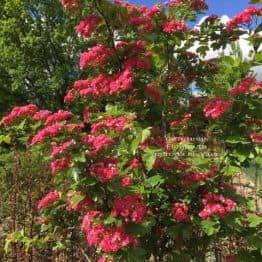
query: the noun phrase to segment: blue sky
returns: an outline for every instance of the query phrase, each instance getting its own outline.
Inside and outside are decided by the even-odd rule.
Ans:
[[[241,11],[248,5],[249,1],[247,0],[206,0],[209,6],[208,14],[214,14],[223,15],[225,14],[231,17],[235,15],[237,13]],[[161,0],[156,1],[152,0],[130,0],[131,3],[134,3],[146,5],[153,5],[153,4],[161,2]]]

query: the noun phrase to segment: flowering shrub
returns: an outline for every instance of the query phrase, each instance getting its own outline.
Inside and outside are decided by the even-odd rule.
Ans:
[[[199,12],[208,9],[204,0],[172,1],[166,5],[149,8],[120,1],[60,1],[66,10],[84,17],[76,28],[76,32],[87,41],[88,50],[80,55],[81,80],[76,80],[68,90],[64,100],[69,109],[51,113],[31,105],[15,108],[3,120],[4,125],[12,130],[19,121],[24,121],[25,128],[34,127],[35,132],[26,143],[28,147],[37,146],[50,160],[56,188],[39,202],[38,208],[41,216],[48,219],[49,227],[43,227],[43,232],[61,229],[65,244],[71,239],[70,231],[81,226],[86,245],[95,252],[94,261],[149,261],[150,257],[157,261],[175,261],[179,258],[186,261],[205,261],[205,256],[215,244],[240,238],[247,248],[240,247],[226,251],[232,255],[245,256],[249,252],[254,256],[259,254],[257,242],[261,237],[256,229],[262,220],[250,210],[249,201],[231,189],[232,177],[255,160],[258,164],[261,140],[259,116],[256,108],[261,85],[249,71],[255,61],[247,62],[225,56],[210,61],[203,59],[209,49],[220,49],[238,38],[244,31],[235,26],[251,22],[252,17],[260,15],[261,9],[251,7],[225,25],[216,17],[209,18],[197,29],[190,29],[188,21],[196,18]],[[197,83],[202,92],[200,97],[190,91],[191,83]],[[188,51],[196,42],[201,43],[195,53]],[[251,41],[255,42],[257,35],[253,33]],[[199,145],[197,138],[205,142]],[[62,218],[63,228],[58,224]],[[252,125],[245,124],[253,119]],[[212,41],[211,48],[207,42]]]

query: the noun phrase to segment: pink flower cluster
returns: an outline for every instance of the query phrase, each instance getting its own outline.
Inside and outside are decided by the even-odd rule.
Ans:
[[[39,110],[41,111],[37,111],[33,116],[33,120],[38,121],[45,121],[52,113],[51,111],[47,110]]]
[[[90,174],[94,176],[99,178],[99,179],[102,183],[106,183],[112,180],[118,176],[119,176],[119,171],[117,165],[117,161],[114,159],[109,158],[107,159],[106,159],[102,162],[98,162],[91,165],[89,169]]]
[[[146,90],[147,92],[150,96],[155,102],[160,103],[162,102],[162,95],[160,91],[159,91],[155,85],[156,84],[149,84],[146,86]]]
[[[172,34],[173,33],[179,33],[188,31],[188,28],[185,22],[184,21],[176,20],[169,20],[171,21],[166,21],[163,26],[163,31],[166,33]]]
[[[178,73],[176,74],[175,74],[169,77],[169,80],[172,85],[177,89],[182,89],[186,86],[187,82],[186,77],[182,74]]]
[[[170,123],[171,127],[177,127],[183,125],[184,125],[191,119],[192,115],[191,113],[187,113],[182,117],[183,118],[179,120],[175,120]]]
[[[153,7],[149,8],[148,8],[144,6],[136,6],[128,4],[126,6],[130,12],[129,13],[130,17],[129,24],[134,27],[137,27],[144,31],[152,31],[154,28],[154,23],[153,18],[157,16],[160,12],[160,10],[159,6],[155,5]]]
[[[253,15],[254,16],[258,15],[258,16],[262,14],[262,9],[255,6],[249,6],[242,12],[235,16],[232,20],[228,21],[228,22],[226,25],[228,29],[233,29],[237,27],[242,24],[248,24],[252,22]]]
[[[189,207],[188,209],[188,207],[185,203],[177,202],[178,203],[174,203],[172,209],[172,213],[173,217],[176,221],[180,223],[181,222],[188,222],[192,220],[188,214]]]
[[[229,91],[231,92],[229,92],[231,96],[236,96],[240,94],[244,94],[250,92],[250,91],[255,91],[262,88],[262,82],[258,82],[254,77],[247,77],[243,79],[242,80],[239,85],[238,85]],[[253,87],[256,87],[255,90],[253,90]]]
[[[96,136],[90,135],[86,135],[83,139],[83,143],[90,146],[93,150],[93,154],[95,154],[102,150],[106,149],[111,146],[115,144],[115,141],[110,137],[104,134],[103,134]]]
[[[171,172],[175,170],[184,170],[188,169],[191,165],[188,163],[184,161],[180,160],[174,160],[171,162],[167,162],[162,158],[157,158],[154,164],[154,168],[158,169],[162,169],[166,171]]]
[[[45,197],[40,200],[37,206],[37,209],[40,210],[41,210],[54,203],[59,199],[59,193],[56,191],[52,191],[54,192],[49,192]]]
[[[203,210],[199,213],[199,217],[204,220],[208,219],[212,216],[215,215],[221,217],[219,218],[224,218],[226,215],[234,210],[236,206],[236,203],[232,200],[228,198],[226,198],[222,195],[218,194],[207,193],[202,200],[202,202],[204,206]]]
[[[130,166],[129,164],[130,169],[134,170],[138,169],[141,165],[141,162],[136,158],[132,159],[130,162]]]
[[[65,9],[76,9],[81,6],[81,0],[60,0],[60,1],[62,5]]]
[[[175,6],[180,4],[184,4],[186,3],[190,5],[188,6],[190,6],[192,10],[206,10],[208,9],[208,5],[205,2],[205,0],[170,0],[170,4],[171,6]]]
[[[40,143],[46,139],[46,138],[53,137],[59,134],[62,129],[62,125],[60,124],[53,124],[55,125],[48,126],[39,131],[32,139],[30,144],[33,145]]]
[[[212,177],[216,175],[216,171],[215,169],[208,172],[192,172],[188,174],[185,174],[182,181],[182,184],[184,187],[188,187],[190,183],[196,182],[205,181]]]
[[[262,134],[252,133],[251,132],[250,137],[252,141],[253,142],[257,144],[262,144]]]
[[[45,120],[45,125],[48,126],[53,124],[59,122],[69,119],[73,117],[73,113],[66,111],[62,110],[59,110],[58,112],[51,115],[47,117],[46,122]]]
[[[147,209],[146,205],[143,200],[142,196],[138,194],[134,194],[136,195],[128,195],[121,198],[116,199],[113,204],[112,212],[111,213],[113,217],[117,217],[119,216],[124,217],[126,221],[131,221],[135,223],[141,223],[145,217]]]
[[[75,140],[74,139],[70,139],[72,140],[69,140],[61,144],[53,143],[52,146],[52,150],[51,157],[53,158],[57,156],[62,154],[74,145],[76,144]]]
[[[100,20],[96,15],[92,14],[93,15],[89,15],[77,25],[75,29],[78,34],[83,37],[90,37],[92,34],[96,29],[100,22]]]
[[[82,53],[80,56],[80,69],[83,70],[87,68],[89,66],[94,66],[92,67],[100,66],[104,65],[104,64],[109,57],[113,54],[113,50],[110,48],[108,48],[102,44],[99,44],[91,48],[86,52]]]
[[[130,118],[128,118],[124,116],[120,116],[115,118],[111,117],[104,119],[96,123],[91,126],[91,134],[95,134],[96,133],[102,129],[106,129],[113,130],[116,132],[120,133],[124,131],[127,127],[130,122]]]
[[[133,179],[130,177],[128,176],[124,176],[126,177],[122,178],[121,182],[121,186],[124,187],[129,187],[133,185]]]
[[[127,69],[132,70],[130,69],[136,68],[141,69],[147,71],[151,69],[151,62],[149,58],[150,57],[138,57],[134,56],[127,59],[124,63],[124,68]]]
[[[133,84],[133,73],[127,69],[123,71],[111,76],[100,74],[95,78],[91,80],[79,80],[74,83],[74,87],[68,91],[67,96],[66,94],[65,100],[67,103],[72,102],[74,98],[77,93],[82,97],[94,96],[101,97],[116,94],[120,92],[125,91],[131,88]]]
[[[36,113],[38,109],[36,105],[32,104],[31,104],[24,106],[14,107],[10,113],[7,116],[3,117],[2,121],[5,127],[9,125],[17,119],[21,117],[28,117],[32,118],[35,113]]]
[[[206,117],[210,117],[211,118],[216,119],[220,117],[227,111],[231,108],[233,104],[232,101],[224,100],[219,98],[215,98],[210,100],[209,101],[205,106],[204,109],[204,113]]]
[[[115,227],[107,228],[102,222],[94,223],[94,219],[100,218],[103,214],[99,211],[89,211],[84,217],[82,225],[82,231],[86,234],[87,242],[90,246],[99,246],[103,252],[108,253],[115,253],[124,247],[137,245],[137,240],[131,235],[126,233],[123,227]]]
[[[69,157],[64,157],[66,158],[58,159],[56,160],[51,163],[51,170],[52,174],[55,174],[66,169],[70,166],[71,162],[71,158]]]

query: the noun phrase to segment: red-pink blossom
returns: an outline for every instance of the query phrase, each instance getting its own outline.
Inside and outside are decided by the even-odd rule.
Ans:
[[[166,171],[171,172],[175,170],[184,170],[188,169],[191,165],[188,163],[184,161],[180,160],[174,160],[170,162],[167,162],[162,158],[157,157],[154,164],[154,168],[158,169],[162,169]]]
[[[88,211],[85,215],[82,222],[81,228],[84,233],[87,234],[88,231],[90,230],[94,219],[98,217],[100,217],[104,214],[102,212],[94,210],[90,210],[92,211]]]
[[[115,144],[115,141],[110,137],[104,134],[102,134],[97,136],[89,135],[85,136],[83,139],[84,144],[90,145],[92,149],[96,152],[98,152],[104,149],[106,149],[111,146]]]
[[[37,209],[40,210],[41,210],[54,203],[59,199],[59,193],[56,191],[52,191],[54,192],[49,192],[45,197],[40,200],[37,206]]]
[[[51,115],[47,117],[46,122],[45,120],[45,125],[48,126],[53,124],[59,122],[66,120],[67,120],[73,117],[73,113],[67,111],[61,110],[58,111],[58,112]]]
[[[236,96],[240,94],[245,94],[262,88],[262,82],[258,82],[254,77],[247,77],[243,79],[242,79],[239,85],[236,86],[229,91],[229,94],[232,96]],[[254,89],[255,86],[255,90]]]
[[[183,125],[184,125],[191,119],[192,115],[191,113],[186,113],[181,119],[172,121],[170,124],[172,127],[177,127]]]
[[[127,117],[123,116],[121,116],[119,117],[114,118],[112,117],[106,118],[98,122],[93,124],[91,127],[91,134],[94,134],[104,129],[114,130],[115,132],[120,133],[124,131],[128,126],[130,122],[131,119]]]
[[[185,22],[184,21],[176,20],[169,20],[171,21],[166,21],[163,26],[163,31],[170,34],[173,33],[179,33],[188,31],[188,28]]]
[[[262,9],[255,6],[249,6],[243,11],[237,15],[232,19],[229,21],[228,21],[226,25],[228,29],[233,29],[241,25],[242,24],[248,24],[252,22],[253,15],[254,16],[258,15],[258,16],[262,14]]]
[[[35,113],[36,113],[38,109],[36,105],[32,104],[28,104],[30,105],[14,107],[10,113],[7,116],[3,117],[2,121],[5,127],[9,125],[17,119],[23,117],[28,117],[32,118]]]
[[[90,246],[94,246],[99,245],[102,240],[103,240],[104,236],[107,232],[107,230],[103,223],[99,223],[94,225],[86,232],[86,236],[87,242]]]
[[[39,110],[41,111],[37,111],[33,116],[33,120],[40,121],[45,121],[52,113],[51,111],[47,110]]]
[[[145,217],[147,209],[145,204],[141,195],[136,194],[134,195],[128,195],[121,198],[116,199],[113,204],[112,212],[111,213],[113,217],[116,217],[121,216],[125,218],[125,220],[129,220],[135,223],[141,223]]]
[[[130,165],[129,167],[134,170],[139,168],[141,165],[140,161],[136,158],[135,158],[131,160]]]
[[[53,158],[64,153],[65,152],[74,145],[76,144],[75,140],[73,139],[71,139],[61,144],[58,144],[54,142],[53,144],[52,142],[52,150],[51,157]]]
[[[83,1],[80,0],[60,0],[61,3],[64,8],[69,10],[74,9],[76,9],[80,7],[81,6],[81,2]]]
[[[98,162],[91,165],[89,169],[90,174],[98,178],[102,183],[106,183],[109,182],[118,176],[119,176],[119,171],[117,166],[117,162],[115,159],[111,159],[110,158],[106,159],[102,162]]]
[[[146,86],[146,90],[147,92],[150,96],[155,102],[160,103],[162,102],[162,95],[160,91],[159,91],[155,85],[156,84],[149,84]]]
[[[233,104],[232,101],[220,99],[221,98],[216,98],[209,100],[208,103],[207,103],[204,108],[204,112],[206,117],[210,117],[214,119],[221,117],[226,111],[230,110]]]
[[[129,176],[124,176],[126,177],[122,178],[121,182],[121,186],[124,187],[129,187],[133,185],[133,179]]]
[[[188,222],[192,220],[188,214],[189,207],[184,203],[178,202],[173,204],[172,211],[173,218],[178,222]]]
[[[83,37],[90,37],[94,32],[99,24],[100,22],[100,20],[96,15],[92,14],[93,15],[89,15],[76,26],[76,32]]]
[[[113,51],[111,48],[108,48],[102,44],[99,44],[91,48],[86,52],[82,53],[80,56],[80,69],[83,70],[87,68],[89,66],[95,67],[98,66],[102,66],[111,55],[112,57]]]
[[[177,89],[182,89],[186,86],[187,82],[187,81],[184,75],[179,73],[175,74],[169,77],[169,80],[172,85]]]
[[[251,133],[250,136],[251,139],[253,143],[260,144],[262,144],[262,134],[255,133]]]
[[[222,195],[217,194],[207,193],[202,200],[202,202],[204,206],[203,210],[199,213],[199,217],[202,219],[207,219],[214,215],[221,217],[219,218],[224,218],[227,214],[233,212],[236,206],[236,203],[232,200],[228,198],[226,198]]]
[[[216,170],[214,169],[208,172],[192,172],[185,174],[182,180],[182,184],[184,187],[188,187],[191,183],[196,182],[198,182],[205,181],[212,177],[216,175]]]
[[[132,16],[129,21],[129,24],[134,27],[141,27],[142,30],[147,31],[152,31],[154,28],[154,24],[151,18],[147,16],[143,16],[135,15],[137,16]]]
[[[125,232],[125,230],[121,227],[113,227],[105,234],[102,241],[101,241],[99,245],[103,252],[110,253],[115,253],[121,249],[129,246],[133,246],[137,245],[138,242],[136,238],[133,236]]]
[[[51,170],[52,174],[55,174],[62,171],[66,169],[70,166],[71,162],[71,157],[64,157],[66,158],[58,159],[56,160],[51,163]]]
[[[53,137],[57,135],[61,132],[62,128],[62,125],[60,124],[53,124],[55,125],[48,126],[40,130],[32,139],[30,144],[33,145],[40,143],[46,139],[46,138]]]
[[[147,57],[129,57],[131,58],[127,58],[127,59],[124,63],[124,68],[128,69],[132,70],[130,69],[136,68],[141,69],[147,71],[151,69],[151,62],[149,58]]]

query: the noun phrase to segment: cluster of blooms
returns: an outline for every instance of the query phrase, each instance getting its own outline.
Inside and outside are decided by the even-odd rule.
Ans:
[[[91,246],[99,246],[103,252],[108,253],[115,253],[121,249],[128,246],[134,246],[138,243],[136,239],[131,235],[126,233],[123,227],[114,227],[108,228],[102,223],[94,223],[94,219],[103,215],[100,211],[88,211],[83,220],[82,227],[83,232],[86,234],[87,239],[87,243]]]
[[[231,96],[236,96],[240,94],[244,94],[249,92],[251,91],[255,91],[259,89],[262,89],[262,82],[258,82],[254,77],[246,77],[241,81],[239,85],[238,85],[229,91],[231,92],[229,92]]]
[[[226,198],[222,195],[217,194],[207,193],[202,200],[203,206],[204,204],[204,208],[199,214],[200,218],[205,220],[209,218],[214,215],[216,215],[222,218],[223,218],[229,213],[233,211],[236,206],[236,203],[232,200],[228,198]]]
[[[205,2],[205,0],[170,0],[170,6],[175,6],[180,4],[184,4],[186,3],[190,5],[188,6],[190,6],[192,10],[206,10],[208,9],[208,5]]]
[[[133,179],[130,177],[128,176],[124,176],[126,177],[122,178],[121,182],[121,186],[124,187],[129,187],[133,185]]]
[[[91,48],[86,52],[82,53],[80,56],[80,69],[83,70],[89,66],[94,66],[92,67],[100,66],[104,65],[104,64],[109,57],[113,54],[113,50],[110,48],[108,48],[102,44],[99,44]]]
[[[120,216],[124,217],[126,221],[131,221],[135,223],[141,223],[145,217],[147,208],[146,205],[143,200],[142,196],[138,194],[134,194],[136,195],[128,195],[121,198],[116,199],[113,204],[112,212],[111,213],[113,217],[117,217]]]
[[[62,5],[65,9],[76,9],[80,7],[81,5],[81,0],[60,0],[60,1]]]
[[[182,117],[183,118],[179,120],[175,120],[170,123],[171,127],[177,127],[183,125],[184,125],[191,119],[192,115],[191,113],[187,113]]]
[[[33,104],[31,104],[24,106],[14,107],[12,110],[7,116],[3,117],[2,121],[5,127],[9,125],[17,119],[21,117],[33,117],[33,116],[37,111],[38,110],[37,106]]]
[[[262,144],[262,134],[253,133],[249,135],[251,136],[250,137],[253,142],[257,144]]]
[[[67,111],[61,110],[58,111],[58,112],[51,115],[47,117],[46,122],[45,120],[45,125],[48,126],[53,124],[59,122],[66,120],[67,120],[73,117],[73,113]]]
[[[74,139],[70,139],[72,140],[69,140],[61,144],[56,145],[58,144],[56,142],[52,143],[52,148],[51,157],[53,158],[57,156],[62,154],[74,145],[76,144],[76,143]]]
[[[71,158],[69,157],[64,157],[66,158],[58,159],[56,160],[51,163],[51,170],[52,174],[55,174],[61,171],[66,169],[70,166],[71,162]]]
[[[185,22],[184,21],[176,20],[172,20],[165,22],[163,26],[163,31],[166,33],[170,33],[168,34],[175,33],[179,33],[188,31],[188,28]]]
[[[129,11],[130,18],[129,23],[130,25],[134,27],[138,27],[145,31],[151,31],[154,29],[154,25],[153,18],[160,13],[160,9],[159,6],[155,5],[153,7],[149,8],[148,8],[144,6],[138,7],[133,5],[127,4],[124,5],[126,6]]]
[[[104,257],[100,257],[98,260],[98,262],[115,262],[113,259],[109,258],[103,256]]]
[[[51,111],[47,110],[39,110],[41,111],[37,111],[33,116],[33,120],[38,121],[45,121],[52,113]]]
[[[104,149],[106,149],[112,145],[115,144],[115,141],[110,137],[104,134],[103,134],[96,136],[90,135],[86,135],[83,139],[83,143],[92,147],[93,151],[93,154],[95,154]]]
[[[136,57],[131,57],[126,60],[123,65],[125,69],[129,69],[130,70],[134,68],[142,69],[143,70],[147,71],[151,69],[151,62],[149,58],[147,57],[138,57],[134,56]]]
[[[178,222],[188,222],[192,220],[188,214],[189,207],[184,203],[178,202],[173,204],[172,211],[173,218]]]
[[[178,73],[176,74],[175,74],[169,77],[169,80],[172,85],[177,89],[182,89],[186,86],[187,82],[186,77],[182,74]]]
[[[90,197],[86,197],[77,204],[75,206],[72,202],[73,198],[77,196],[79,196],[81,195],[80,192],[76,192],[70,196],[69,202],[66,209],[69,211],[79,212],[85,208],[87,207],[91,207],[93,205],[93,201]]]
[[[76,31],[80,36],[85,37],[90,37],[92,34],[96,29],[100,22],[100,20],[96,15],[92,14],[93,15],[89,15],[76,26]]]
[[[208,179],[216,175],[216,170],[214,169],[208,172],[192,172],[184,175],[183,179],[182,180],[182,184],[184,187],[188,187],[188,185],[194,182],[206,181]]]
[[[155,102],[160,103],[162,102],[162,95],[160,91],[159,91],[155,85],[156,84],[149,84],[146,86],[146,90],[147,92],[150,96]]]
[[[37,209],[40,210],[41,210],[50,205],[56,202],[59,198],[59,193],[56,191],[52,191],[54,192],[49,192],[45,197],[40,200],[37,206]]]
[[[140,161],[136,158],[135,158],[131,160],[130,163],[129,168],[133,170],[138,169],[141,165]]]
[[[237,15],[225,25],[228,27],[226,28],[233,29],[237,27],[242,24],[247,24],[251,23],[253,16],[259,15],[258,16],[262,14],[262,9],[255,6],[249,6],[242,12]]]
[[[127,117],[123,116],[122,116],[114,118],[112,117],[111,117],[104,119],[96,123],[91,126],[91,134],[95,134],[96,133],[102,129],[106,128],[110,130],[114,130],[116,132],[120,133],[124,131],[127,127],[130,122],[131,119]]]
[[[98,177],[101,182],[104,183],[111,181],[119,175],[119,171],[117,165],[117,161],[114,159],[109,158],[107,159],[106,159],[102,162],[98,162],[91,165],[89,169],[90,174],[96,177]]]
[[[210,100],[209,101],[206,105],[205,104],[204,111],[206,117],[210,117],[214,119],[221,117],[226,111],[230,110],[233,104],[232,101],[224,100],[219,98],[215,98]]]
[[[53,137],[59,134],[62,129],[62,125],[58,124],[53,124],[55,125],[48,126],[39,131],[32,139],[30,144],[33,145],[40,143],[46,139],[46,138]]]
[[[188,163],[184,161],[180,160],[175,160],[169,163],[168,163],[162,158],[160,158],[158,157],[155,162],[154,164],[154,168],[158,169],[162,169],[169,172],[176,170],[185,170],[189,168],[190,168],[191,165]]]
[[[74,83],[74,88],[69,90],[65,98],[65,102],[69,103],[74,99],[75,93],[79,93],[80,97],[95,96],[99,97],[111,95],[116,94],[120,92],[125,91],[131,88],[133,83],[133,76],[130,70],[127,69],[123,71],[111,76],[100,74],[95,78],[91,80],[79,80]]]

